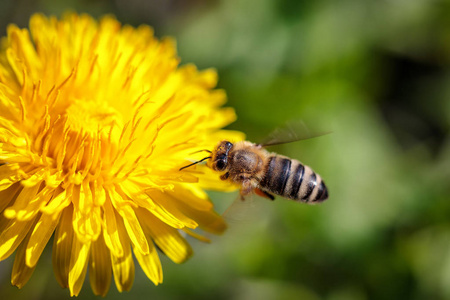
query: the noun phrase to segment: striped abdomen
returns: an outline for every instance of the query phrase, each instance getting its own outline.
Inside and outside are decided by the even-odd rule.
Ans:
[[[322,202],[328,198],[328,191],[321,177],[317,174],[309,167],[294,159],[290,159],[279,155],[274,155],[269,157],[265,166],[265,175],[260,182],[260,188],[265,191],[287,198],[312,204]]]

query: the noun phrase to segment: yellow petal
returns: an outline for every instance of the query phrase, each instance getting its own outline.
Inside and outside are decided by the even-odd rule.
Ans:
[[[73,228],[77,236],[80,241],[87,243],[97,239],[101,231],[101,211],[99,207],[94,207],[93,204],[91,191],[89,187],[83,184],[81,187],[76,185],[74,186],[73,193],[72,202],[74,206]]]
[[[15,218],[20,214],[22,215],[27,212],[26,208],[30,201],[30,199],[35,199],[39,189],[40,185],[40,184],[30,187],[23,187],[13,205],[9,207],[5,210],[5,217],[10,218]]]
[[[116,286],[119,292],[125,291],[129,291],[131,288],[134,280],[134,276],[135,268],[133,259],[132,254],[130,241],[127,235],[126,231],[122,222],[118,218],[118,222],[117,226],[119,234],[120,241],[122,245],[123,249],[123,256],[119,257],[115,256],[111,252],[112,267]]]
[[[149,248],[147,240],[139,222],[134,211],[131,207],[124,206],[119,210],[119,214],[122,216],[124,223],[125,227],[133,245],[144,255],[147,255],[149,252]]]
[[[21,181],[21,184],[26,187],[31,187],[37,185],[39,185],[45,178],[46,174],[47,174],[45,169],[41,169],[32,174],[30,177]]]
[[[206,243],[210,243],[211,241],[210,239],[206,237],[195,232],[194,231],[187,228],[186,228],[181,229],[181,230],[192,237],[197,239],[201,241]]]
[[[203,189],[198,188],[197,186],[193,186],[188,184],[179,184],[175,186],[173,192],[168,192],[172,197],[176,197],[182,199],[192,207],[198,210],[208,211],[213,209],[213,205],[208,196]]]
[[[208,88],[212,88],[216,86],[218,78],[216,70],[211,68],[199,72],[196,66],[192,64],[186,64],[179,69],[180,73],[188,79],[193,81],[197,84],[202,86],[203,87]]]
[[[29,220],[29,219],[34,217],[40,210],[40,208],[44,206],[50,200],[54,193],[54,188],[45,186],[36,196],[30,199],[29,198],[29,203],[21,210],[17,212],[16,216],[18,220]]]
[[[134,211],[133,208],[127,205],[119,205],[123,200],[121,196],[112,189],[110,192],[111,199],[116,209],[123,219],[125,227],[133,245],[143,254],[145,255],[149,253],[149,248],[147,240]]]
[[[9,65],[13,72],[13,74],[20,85],[22,84],[22,78],[21,74],[22,74],[23,67],[20,62],[20,58],[16,55],[11,48],[7,48],[9,49],[6,49],[6,55],[7,61]],[[9,25],[8,29],[12,27],[10,26]]]
[[[212,142],[212,147],[216,146],[220,141],[227,140],[233,143],[245,140],[245,134],[241,132],[232,130],[218,130],[208,136],[208,140]]]
[[[74,235],[73,238],[70,262],[68,281],[71,296],[78,296],[84,282],[87,270],[89,254],[90,250],[90,243],[83,242],[78,239],[77,235]]]
[[[89,185],[87,181],[84,181],[81,186],[81,188],[79,192],[79,200],[78,207],[74,205],[74,208],[79,210],[85,212],[89,211],[92,207],[93,205],[93,201],[92,192]]]
[[[106,194],[105,190],[101,185],[96,182],[95,185],[95,193],[94,202],[96,206],[103,206],[106,199]]]
[[[106,246],[106,245],[102,235],[96,241],[91,244],[91,250],[89,264],[89,276],[91,287],[95,295],[106,296],[110,286],[111,282],[112,272],[111,270],[112,266],[110,252]]]
[[[177,205],[182,212],[187,216],[197,221],[199,225],[203,230],[216,234],[221,234],[226,230],[227,226],[225,222],[222,217],[214,211],[200,211],[193,208],[187,203],[182,200],[184,199],[173,198],[177,200]]]
[[[140,251],[133,250],[136,258],[144,272],[151,281],[156,285],[162,283],[163,279],[162,267],[155,247],[152,242],[149,242],[149,252],[147,255],[143,255]]]
[[[132,183],[129,182],[125,183],[120,184],[123,192],[138,205],[145,208],[156,216],[164,222],[173,227],[177,228],[181,228],[186,225],[169,212],[167,211],[166,207],[156,204],[150,196],[145,193],[142,187],[139,187]]]
[[[31,42],[28,30],[21,30],[15,26],[9,26],[8,31],[11,43],[11,47],[15,50],[15,52],[20,54],[22,61],[28,69],[32,69],[35,67],[30,64],[41,61],[40,60],[37,54],[32,42]]]
[[[2,116],[0,116],[0,128],[5,131],[2,132],[2,133],[3,140],[7,140],[10,141],[10,139],[16,138],[20,133],[20,132],[13,121],[9,119]],[[5,99],[5,98],[9,100],[7,95],[4,94],[3,89],[7,88],[3,83],[0,87],[0,99]],[[0,144],[0,149],[9,150],[11,149],[5,144]],[[14,146],[20,146],[20,144],[13,143]],[[0,104],[4,101],[0,100]],[[4,105],[2,106],[8,106],[6,105],[2,104]],[[1,81],[2,83],[5,81]]]
[[[190,218],[183,213],[177,203],[177,201],[171,196],[175,193],[169,192],[161,192],[156,190],[152,190],[147,192],[147,193],[151,198],[155,204],[161,207],[162,209],[182,223],[183,226],[181,228],[186,227],[193,228],[197,228],[198,224],[194,219]]]
[[[72,219],[73,207],[69,206],[63,210],[59,223],[54,236],[52,259],[53,269],[57,280],[61,287],[66,288],[69,286],[68,281],[68,276],[70,268],[70,263],[72,247],[73,238],[75,235],[72,226]]]
[[[14,219],[7,219],[3,216],[0,216],[0,260],[4,260],[12,254],[18,246],[23,240],[30,229],[34,222],[34,219],[27,221],[18,221]]]
[[[117,216],[115,211],[112,205],[109,197],[109,193],[107,193],[105,202],[103,208],[103,216],[104,218],[103,223],[105,228],[103,231],[104,240],[106,245],[114,256],[118,257],[122,257],[124,252],[119,236],[119,234],[117,226],[117,222],[116,218],[120,218],[120,216]]]
[[[99,207],[95,207],[87,213],[79,210],[75,210],[74,214],[73,223],[73,227],[76,234],[79,239],[84,242],[90,242],[97,239],[101,232],[101,211]]]
[[[209,124],[209,126],[217,128],[223,127],[235,121],[236,119],[236,114],[234,109],[230,107],[226,107],[218,110],[214,113],[210,115],[208,120]]]
[[[0,213],[3,213],[4,209],[10,204],[15,197],[18,191],[21,186],[20,183],[16,183],[14,184],[8,188],[0,191]]]
[[[45,214],[54,215],[58,215],[60,211],[61,211],[69,205],[71,204],[71,202],[73,186],[72,185],[67,188],[68,189],[60,190],[56,190],[52,198],[47,204],[47,205],[41,208],[41,212]]]
[[[38,260],[48,241],[53,233],[59,221],[59,216],[54,216],[43,214],[41,214],[30,236],[26,251],[26,263],[28,267],[34,267]]]
[[[30,267],[26,264],[26,249],[30,235],[29,233],[24,241],[19,246],[15,255],[11,278],[11,284],[19,288],[21,288],[27,283],[34,271],[35,267],[36,266]]]
[[[46,173],[44,177],[45,179],[46,185],[53,188],[57,188],[61,183],[63,181],[62,170],[61,170],[54,174]]]
[[[190,246],[177,230],[165,224],[149,212],[143,209],[139,209],[137,212],[139,217],[142,221],[142,225],[145,231],[150,233],[151,237],[162,251],[172,260],[177,263],[181,263],[188,259],[192,254],[192,250]]]

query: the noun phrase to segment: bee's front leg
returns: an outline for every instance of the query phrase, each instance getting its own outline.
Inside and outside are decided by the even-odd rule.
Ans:
[[[252,192],[255,187],[254,179],[253,181],[250,176],[248,176],[241,181],[241,187],[240,192],[241,200],[244,201],[246,196],[252,193]]]
[[[220,179],[225,181],[226,180],[228,179],[230,175],[229,172],[226,172],[226,173],[220,176]]]

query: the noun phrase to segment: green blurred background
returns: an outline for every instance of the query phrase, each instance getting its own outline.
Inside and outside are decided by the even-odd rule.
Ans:
[[[136,25],[145,23],[154,27],[158,37],[169,35],[176,38],[182,63],[194,62],[199,68],[216,67],[220,77],[219,87],[227,91],[230,106],[236,109],[238,119],[230,128],[244,131],[252,141],[260,141],[273,129],[291,120],[302,120],[315,130],[332,131],[329,135],[270,149],[311,165],[326,180],[331,198],[321,206],[306,206],[279,198],[272,202],[255,197],[243,204],[235,204],[225,213],[231,228],[223,237],[214,237],[211,245],[192,240],[195,256],[180,266],[163,257],[164,283],[156,288],[137,267],[134,286],[130,292],[121,294],[112,286],[107,298],[198,299],[450,299],[450,16],[450,1],[426,0],[323,0],[317,1],[295,0],[156,0],[86,0],[82,1],[30,0],[0,0],[0,30],[3,37],[9,22],[26,28],[30,14],[37,12],[58,15],[69,9],[94,15],[114,14],[121,22]],[[60,288],[53,276],[50,251],[46,251],[30,281],[21,291],[9,285],[12,259],[0,263],[0,294],[7,299],[68,299],[69,292]],[[221,213],[236,199],[236,193],[210,193]],[[79,299],[95,299],[86,281]]]

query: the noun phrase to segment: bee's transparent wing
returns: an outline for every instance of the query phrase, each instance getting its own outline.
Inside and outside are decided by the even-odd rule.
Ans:
[[[331,133],[326,131],[311,130],[303,121],[290,121],[283,126],[276,129],[269,134],[259,145],[263,146],[263,147],[283,144],[290,143],[302,140],[310,139]]]
[[[225,220],[229,223],[245,223],[253,221],[251,216],[255,216],[254,211],[256,209],[255,196],[254,194],[249,194],[251,195],[246,196],[244,201],[241,198],[239,194],[234,200],[222,214]]]

